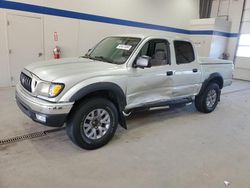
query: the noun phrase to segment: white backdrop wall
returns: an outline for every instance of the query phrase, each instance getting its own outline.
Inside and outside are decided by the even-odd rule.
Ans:
[[[82,55],[97,42],[104,37],[110,35],[124,33],[140,33],[163,34],[176,34],[162,31],[123,26],[97,22],[48,15],[5,9],[0,9],[0,67],[0,87],[5,86],[9,86],[11,83],[11,78],[9,64],[9,55],[8,42],[7,38],[8,34],[6,27],[7,20],[6,18],[8,14],[14,14],[28,16],[38,16],[42,18],[43,29],[44,59],[52,59],[52,51],[56,44],[62,48],[62,57],[69,57]],[[199,6],[199,0],[115,0],[76,0],[72,1],[64,0],[57,1],[53,0],[17,0],[14,2],[18,2],[41,6],[90,14],[128,20],[160,25],[187,29],[190,21],[192,19],[198,18]],[[58,33],[59,38],[58,42],[55,42],[53,36],[55,31]],[[29,29],[28,26],[23,26],[27,28],[27,33]],[[17,59],[15,63],[19,63]],[[25,49],[25,42],[23,46]]]
[[[6,86],[10,85],[10,79],[9,62],[8,53],[7,36],[6,19],[5,15],[3,10],[0,9],[0,79],[0,86]]]
[[[185,28],[187,26],[190,19],[197,18],[198,16],[199,0],[75,0],[71,1],[67,0],[62,0],[58,1],[54,0],[15,0],[15,2],[19,2],[26,3],[60,9],[86,13],[110,17],[149,23]]]
[[[245,53],[248,53],[243,55],[245,56],[239,55],[236,57],[235,72],[235,76],[236,78],[250,81],[250,50]],[[250,0],[246,0],[245,4],[243,17],[242,21],[242,25],[240,33],[244,35],[248,35],[247,39],[245,41],[241,41],[247,44],[244,45],[248,46],[248,49],[250,49],[249,46],[250,48]],[[239,45],[240,46],[241,46],[240,42]]]
[[[244,4],[244,0],[213,0],[211,15],[211,17],[220,17],[226,19],[231,22],[231,27],[230,32],[233,33],[239,33],[240,29],[242,13]],[[233,61],[236,54],[236,52],[238,39],[237,37],[233,37],[228,39],[227,52],[228,52],[230,56],[229,58]]]
[[[231,32],[236,32],[242,34],[249,34],[250,36],[250,0],[245,0],[245,8],[244,5],[244,0],[214,0],[213,2],[212,15],[214,17],[216,16],[228,18],[232,23]],[[236,55],[235,62],[235,67],[234,78],[246,80],[250,80],[250,57],[242,57],[240,54],[237,58],[236,52],[237,52],[238,41],[237,38],[231,38],[233,39],[229,39],[228,50],[231,54],[235,54]],[[249,44],[248,45],[250,46],[250,42],[248,42]]]

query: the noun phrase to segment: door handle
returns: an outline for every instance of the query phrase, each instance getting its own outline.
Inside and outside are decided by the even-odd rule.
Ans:
[[[40,52],[39,54],[38,52],[38,57],[40,57],[44,54]]]
[[[168,76],[172,76],[173,75],[173,71],[167,71],[166,74]]]
[[[193,69],[194,74],[195,73],[198,72],[198,69],[194,68],[196,69]]]

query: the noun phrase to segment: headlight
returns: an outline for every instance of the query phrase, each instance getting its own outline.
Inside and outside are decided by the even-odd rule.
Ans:
[[[52,98],[58,96],[60,94],[64,87],[64,84],[56,83],[42,82],[40,83],[39,83],[36,90],[37,94],[42,96]]]
[[[64,84],[54,84],[54,83],[50,85],[49,92],[49,97],[55,97],[59,95],[63,89],[64,88]]]

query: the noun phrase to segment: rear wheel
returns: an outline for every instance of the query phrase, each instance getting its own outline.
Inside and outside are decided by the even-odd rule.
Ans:
[[[110,101],[104,98],[92,98],[82,102],[77,106],[76,106],[71,115],[67,123],[67,128],[66,126],[67,133],[73,142],[82,148],[90,150],[99,148],[108,143],[112,138],[117,128],[118,124],[118,115],[117,110],[114,104]]]
[[[202,94],[197,95],[195,99],[195,105],[198,111],[205,113],[209,113],[213,111],[216,107],[219,101],[220,95],[220,89],[217,83],[212,83],[210,84],[209,84]]]

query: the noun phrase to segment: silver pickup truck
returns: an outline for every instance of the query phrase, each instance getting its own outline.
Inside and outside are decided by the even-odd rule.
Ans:
[[[104,145],[110,141],[116,131],[118,124],[127,129],[125,116],[136,110],[147,108],[165,106],[169,106],[194,102],[198,111],[205,113],[210,113],[215,109],[220,99],[220,95],[222,87],[229,86],[232,82],[232,75],[233,65],[231,61],[208,58],[198,58],[197,54],[190,41],[179,38],[174,38],[162,36],[122,35],[108,37],[99,42],[96,46],[89,50],[86,55],[78,58],[68,58],[56,60],[52,60],[30,64],[22,70],[20,77],[20,82],[16,87],[16,101],[21,110],[32,119],[37,122],[50,126],[63,126],[66,122],[66,127],[67,133],[73,142],[79,146],[86,149],[95,149]]]

